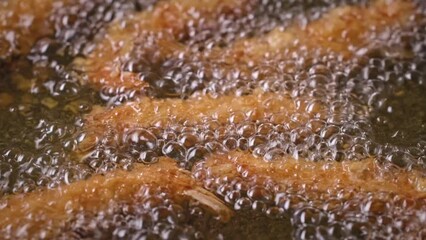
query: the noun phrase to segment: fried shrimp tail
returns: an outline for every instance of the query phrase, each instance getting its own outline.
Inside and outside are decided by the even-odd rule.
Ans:
[[[338,208],[340,214],[350,211],[368,212],[370,214],[383,214],[392,215],[399,205],[403,206],[408,202],[412,205],[405,215],[412,218],[412,227],[418,226],[424,221],[411,210],[424,208],[426,182],[419,172],[407,172],[395,169],[387,170],[381,169],[379,164],[371,158],[355,162],[351,161],[335,162],[312,162],[302,159],[296,160],[288,156],[276,156],[268,161],[257,158],[247,153],[234,152],[227,154],[210,156],[195,167],[192,173],[193,177],[185,171],[179,170],[173,160],[163,158],[155,165],[137,165],[130,171],[116,170],[103,176],[94,176],[86,180],[53,189],[9,197],[3,200],[6,204],[0,210],[2,217],[0,221],[1,230],[15,232],[17,237],[57,237],[71,220],[70,213],[96,214],[107,210],[114,203],[125,203],[131,207],[146,202],[153,210],[161,203],[150,200],[148,192],[160,187],[163,193],[170,194],[170,200],[182,207],[186,207],[190,201],[199,204],[204,210],[226,222],[235,214],[227,207],[232,204],[237,211],[248,202],[263,202],[265,208],[275,209],[274,217],[308,209],[307,216],[314,217],[322,211],[332,211]],[[360,202],[359,209],[344,205],[351,201],[362,201],[363,198],[368,202]],[[39,232],[46,223],[50,226],[49,230]],[[393,210],[387,206],[385,201],[392,202]],[[324,198],[337,200],[333,202],[323,200]],[[36,218],[41,213],[44,218]],[[20,232],[27,234],[21,236]],[[225,203],[220,198],[225,199]]]
[[[0,0],[0,72],[6,72],[0,91],[0,151],[0,239],[289,239],[426,239],[426,153],[423,93],[426,71],[426,13],[416,0],[283,1],[279,0],[95,0],[32,0],[24,1]]]
[[[94,176],[87,180],[74,183],[53,189],[49,189],[22,195],[11,196],[2,200],[5,204],[0,209],[0,231],[12,232],[16,238],[55,238],[60,235],[61,231],[71,219],[70,213],[76,214],[81,213],[87,214],[107,211],[112,203],[126,203],[132,205],[140,204],[149,198],[145,192],[151,189],[161,188],[163,192],[168,192],[175,203],[184,207],[191,201],[197,203],[208,212],[226,222],[232,217],[233,213],[222,201],[209,192],[203,189],[191,178],[190,173],[178,169],[174,161],[169,159],[161,159],[158,164],[150,166],[142,165],[136,165],[130,172],[119,170],[103,175]],[[49,229],[42,230],[45,225],[50,225]],[[44,216],[39,218],[36,216]]]

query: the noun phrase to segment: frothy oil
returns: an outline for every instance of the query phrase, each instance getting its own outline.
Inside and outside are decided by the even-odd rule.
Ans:
[[[384,1],[344,0],[335,1],[215,0],[120,0],[116,1],[34,0],[22,3],[7,0],[0,3],[0,201],[0,239],[268,239],[281,238],[310,239],[422,239],[426,237],[425,181],[426,155],[426,11],[421,1],[401,0]]]

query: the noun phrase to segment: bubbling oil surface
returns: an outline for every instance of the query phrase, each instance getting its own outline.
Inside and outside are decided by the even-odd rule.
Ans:
[[[338,192],[321,193],[315,202],[308,197],[315,187],[300,189],[280,185],[279,179],[264,180],[269,176],[247,177],[243,174],[233,178],[214,174],[204,162],[209,156],[239,151],[252,153],[260,161],[273,162],[285,155],[314,162],[359,161],[369,157],[376,157],[378,168],[384,171],[396,169],[426,173],[426,12],[421,2],[417,3],[412,22],[401,28],[389,29],[382,36],[372,37],[371,42],[380,42],[379,46],[346,60],[332,52],[325,54],[303,48],[289,56],[284,53],[252,63],[231,65],[220,57],[207,62],[203,58],[218,48],[225,52],[241,39],[262,38],[275,29],[286,31],[296,25],[302,29],[335,8],[342,6],[368,6],[372,2],[357,0],[287,1],[259,0],[248,13],[230,17],[219,15],[216,27],[204,26],[201,20],[198,25],[187,25],[188,33],[176,39],[187,48],[164,61],[155,58],[159,45],[146,39],[137,42],[129,55],[115,57],[121,71],[137,75],[150,86],[140,91],[119,86],[97,88],[91,85],[89,75],[76,66],[77,59],[88,58],[113,24],[125,26],[131,17],[154,8],[163,1],[142,0],[64,1],[64,7],[55,9],[45,21],[54,34],[42,36],[33,44],[30,52],[17,54],[0,60],[0,197],[7,197],[76,182],[119,169],[132,170],[135,164],[156,164],[159,158],[165,156],[175,160],[180,168],[191,172],[192,176],[237,214],[229,223],[223,223],[195,203],[184,205],[174,202],[173,192],[165,186],[143,186],[143,201],[134,203],[111,202],[106,210],[94,212],[71,212],[59,238],[68,239],[214,239],[271,239],[278,238],[311,239],[374,239],[425,238],[426,207],[393,193],[379,192],[363,193],[342,189]],[[192,101],[194,96],[220,98],[224,96],[248,97],[258,89],[290,98],[300,112],[283,111],[252,121],[248,112],[228,112],[224,122],[214,115],[197,122],[168,115],[169,120],[160,119],[146,127],[133,126],[123,130],[110,128],[97,137],[96,145],[82,156],[78,145],[92,134],[86,130],[89,116],[102,106],[102,111],[111,111],[135,102],[143,102],[148,97],[155,100],[172,99]],[[0,230],[5,239],[29,237],[25,230],[15,231],[6,228]],[[50,227],[45,225],[34,238],[43,238]],[[11,40],[8,34],[0,28],[0,40]],[[377,205],[386,206],[379,213],[372,210]],[[7,8],[10,0],[0,4],[0,8]],[[0,202],[0,210],[8,207],[6,202]],[[403,49],[404,54],[398,55],[394,49]],[[1,17],[2,22],[14,18]],[[20,36],[19,28],[14,34]]]

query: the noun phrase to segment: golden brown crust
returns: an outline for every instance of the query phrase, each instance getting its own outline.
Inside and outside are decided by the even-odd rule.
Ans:
[[[285,31],[275,30],[265,36],[258,39],[243,40],[235,44],[234,48],[231,52],[233,56],[244,61],[264,58],[266,53],[272,56],[286,50],[290,52],[295,52],[305,49],[312,51],[318,51],[329,54],[333,53],[347,59],[360,55],[375,47],[383,45],[388,39],[384,39],[381,43],[371,41],[381,35],[386,35],[386,32],[393,28],[408,26],[415,11],[415,6],[412,1],[400,0],[384,1],[386,0],[378,0],[366,7],[358,6],[347,6],[335,8],[331,10],[321,18],[308,24],[306,27],[294,26]]]
[[[264,58],[263,54],[277,52],[286,49],[298,51],[302,48],[321,49],[326,52],[333,52],[349,58],[356,54],[355,50],[372,48],[376,43],[370,43],[371,37],[393,27],[397,27],[406,23],[415,10],[412,1],[397,0],[388,2],[379,0],[367,7],[355,6],[340,7],[332,10],[320,19],[311,23],[305,28],[295,26],[283,32],[276,30],[264,36],[250,40],[237,41],[234,46],[224,50],[215,49],[203,56],[205,61],[220,61],[229,62],[230,66],[239,65],[239,59],[246,65],[248,61],[256,61]],[[256,90],[254,95],[236,98],[231,96],[224,96],[217,98],[195,96],[187,100],[174,99],[154,100],[147,98],[140,99],[139,103],[132,103],[104,112],[90,114],[87,120],[86,130],[88,134],[84,142],[80,144],[80,150],[85,151],[92,148],[107,130],[112,129],[117,133],[122,133],[126,129],[131,128],[152,126],[156,122],[162,122],[167,125],[172,122],[181,122],[188,121],[199,124],[203,119],[216,116],[220,124],[225,124],[230,115],[235,112],[242,112],[254,115],[247,121],[257,121],[281,113],[287,113],[286,118],[278,118],[281,122],[288,121],[290,115],[297,112],[302,113],[307,112],[303,105],[296,109],[295,103],[289,98],[272,93],[266,93]],[[123,29],[116,24],[111,25],[108,39],[100,43],[99,48],[88,58],[89,62],[95,59],[102,69],[93,73],[103,75],[105,69],[108,75],[112,72],[107,63],[116,56],[125,56],[131,53],[139,32],[169,29],[167,24],[153,17],[159,15],[164,11],[176,8],[176,2],[171,1],[157,6],[153,11],[139,14],[132,21],[141,21],[136,24],[130,24]],[[133,80],[145,87],[147,83],[135,78],[136,73],[124,72],[117,68],[116,74],[100,85],[111,86],[117,84],[121,87],[132,88]],[[197,6],[196,10],[209,12],[216,6],[222,6],[220,13],[236,2],[213,1],[209,4]],[[159,40],[167,39],[165,43],[174,42],[170,45],[159,46],[161,51],[171,52],[183,50],[183,46],[175,48],[175,44],[182,45],[176,41],[175,37],[169,37],[167,34]],[[113,50],[113,42],[122,38],[121,46]],[[184,9],[189,8],[184,0],[178,7]],[[362,22],[358,19],[361,13],[365,18]],[[134,32],[138,34],[122,34],[127,31]],[[315,109],[309,114],[314,114],[321,109]],[[97,76],[89,78],[96,82]],[[107,61],[103,61],[101,57],[106,57]],[[106,49],[101,54],[100,49]],[[296,39],[298,44],[293,44]]]
[[[160,125],[165,127],[172,123],[186,123],[192,125],[201,124],[206,119],[215,119],[219,124],[224,125],[228,122],[231,116],[236,113],[243,113],[248,117],[244,119],[236,119],[236,123],[243,121],[255,122],[271,118],[270,121],[277,124],[290,122],[290,117],[295,113],[306,113],[313,116],[320,111],[321,106],[318,105],[311,109],[306,109],[306,103],[299,106],[289,97],[282,94],[272,93],[267,93],[260,90],[255,90],[253,94],[239,97],[229,96],[224,96],[217,98],[207,96],[195,97],[186,100],[176,99],[157,99],[157,100],[146,98],[139,102],[134,102],[108,110],[97,109],[87,117],[85,129],[86,137],[79,147],[82,152],[92,148],[96,143],[96,138],[101,138],[110,128],[117,134],[122,134],[126,129],[143,128]]]
[[[48,0],[33,0],[21,1],[8,0],[0,2],[0,59],[9,57],[13,55],[21,54],[25,54],[29,52],[32,46],[39,38],[53,34],[54,30],[51,22],[49,18],[55,9],[62,7],[74,1],[72,0],[64,0],[60,1]]]
[[[25,235],[15,237],[34,238],[44,226],[49,226],[45,233],[47,237],[53,237],[58,235],[61,229],[75,214],[82,212],[89,214],[107,210],[111,203],[122,203],[135,204],[142,202],[145,198],[141,192],[144,187],[159,187],[172,194],[172,199],[183,206],[190,201],[198,202],[204,209],[219,217],[224,221],[228,221],[233,213],[218,199],[214,195],[198,186],[188,173],[179,169],[174,161],[164,158],[154,165],[135,165],[132,171],[117,170],[107,174],[94,176],[89,179],[58,187],[54,189],[43,190],[27,194],[10,196],[4,199],[0,212],[0,229],[8,230],[19,235],[19,229],[25,229]]]
[[[244,14],[246,8],[250,8],[253,0],[203,0],[194,2],[190,0],[172,0],[158,3],[152,10],[145,11],[129,18],[124,27],[119,23],[112,24],[103,40],[98,42],[95,50],[90,54],[86,60],[80,60],[75,62],[83,72],[87,73],[89,81],[94,87],[101,88],[102,86],[115,87],[123,87],[129,89],[140,89],[148,84],[140,80],[138,74],[129,72],[122,72],[123,62],[134,51],[135,45],[139,42],[146,44],[151,41],[154,46],[148,54],[150,58],[158,58],[157,61],[163,61],[169,56],[174,53],[185,50],[185,45],[180,43],[179,39],[184,39],[189,33],[187,29],[189,25],[195,26],[202,23],[203,27],[214,29],[218,22],[218,18],[223,15],[228,15],[235,16]]]
[[[0,211],[1,216],[0,223],[1,229],[11,229],[16,232],[20,227],[25,227],[29,238],[33,236],[44,225],[48,223],[51,230],[47,236],[56,236],[73,214],[82,211],[86,213],[94,213],[105,210],[111,202],[126,202],[130,204],[136,204],[144,199],[139,193],[142,188],[148,186],[160,186],[171,193],[174,200],[179,204],[192,200],[198,202],[203,208],[226,221],[231,218],[232,212],[217,198],[206,190],[201,188],[198,182],[187,173],[178,169],[173,161],[165,158],[154,165],[137,165],[129,172],[121,170],[116,170],[104,176],[94,176],[89,179],[53,189],[20,195],[10,196],[3,200],[6,204]],[[197,180],[214,179],[226,179],[230,182],[238,178],[242,183],[251,184],[256,181],[261,186],[266,182],[272,182],[282,190],[291,188],[295,193],[299,190],[305,191],[304,197],[313,202],[324,203],[324,192],[330,196],[336,196],[342,189],[358,196],[370,193],[397,195],[401,198],[414,200],[417,207],[421,207],[426,197],[426,183],[420,173],[415,171],[409,172],[394,169],[390,170],[379,169],[377,162],[371,158],[356,162],[351,161],[337,162],[312,162],[301,159],[297,160],[287,156],[275,158],[272,162],[267,162],[247,153],[236,152],[226,155],[213,155],[193,170]],[[383,205],[378,204],[371,207],[370,212],[381,212]],[[200,177],[200,168],[204,173],[204,177]],[[348,195],[348,200],[354,195]],[[39,218],[33,216],[44,216]]]
[[[139,41],[146,43],[153,41],[153,46],[148,58],[156,58],[155,62],[160,62],[179,54],[196,59],[206,63],[217,62],[222,64],[225,69],[227,63],[230,69],[238,69],[242,71],[249,65],[258,64],[267,59],[291,58],[292,53],[299,54],[307,50],[311,55],[315,53],[320,55],[333,54],[347,60],[364,54],[375,47],[382,46],[387,39],[383,39],[383,42],[371,42],[378,36],[385,35],[389,29],[409,25],[416,8],[412,1],[400,0],[385,1],[378,0],[366,7],[356,6],[344,6],[333,9],[318,20],[309,23],[306,27],[295,25],[284,31],[278,28],[263,36],[247,39],[238,40],[229,47],[223,48],[217,47],[205,52],[196,53],[178,41],[178,34],[187,34],[185,30],[177,26],[184,26],[191,21],[197,21],[190,16],[183,14],[176,9],[187,9],[188,5],[186,1],[179,3],[173,1],[158,5],[153,11],[141,13],[129,19],[130,23],[123,27],[118,24],[112,24],[104,40],[100,42],[94,52],[85,60],[79,60],[74,63],[87,73],[89,82],[96,88],[107,87],[131,89],[139,91],[150,84],[140,79],[139,73],[123,71],[124,63],[135,50],[135,43]],[[252,1],[233,1],[211,1],[192,7],[203,15],[206,22],[212,21],[220,14],[230,9],[240,9],[235,14],[244,13]],[[406,54],[398,50],[393,49],[400,55]],[[163,17],[168,14],[172,17]],[[218,10],[212,12],[212,8]]]
[[[154,165],[149,166],[136,164],[131,172],[116,170],[103,176],[97,175],[87,180],[64,185],[54,189],[45,189],[32,193],[8,196],[0,202],[0,228],[15,234],[25,233],[24,237],[32,237],[47,225],[46,237],[56,237],[63,227],[79,212],[94,214],[104,211],[113,203],[123,202],[133,205],[145,198],[139,194],[142,187],[161,187],[171,194],[173,200],[185,206],[190,201],[197,202],[204,209],[226,221],[232,217],[232,211],[210,191],[215,190],[207,187],[212,181],[224,179],[228,182],[235,180],[263,187],[265,182],[273,183],[278,190],[284,192],[288,189],[302,194],[312,206],[319,206],[331,196],[338,196],[343,191],[352,193],[342,197],[343,201],[349,201],[355,195],[359,197],[368,196],[374,198],[381,194],[414,200],[416,207],[424,207],[426,196],[426,181],[420,172],[415,170],[385,169],[373,158],[357,161],[329,162],[313,162],[302,159],[296,160],[288,156],[278,156],[267,162],[248,153],[235,152],[225,155],[213,155],[195,167],[192,179],[189,173],[178,169],[174,160],[163,158]],[[281,94],[263,92],[256,89],[252,95],[239,97],[227,96],[216,98],[205,96],[194,96],[186,100],[141,98],[140,102],[131,103],[109,110],[97,109],[87,117],[86,138],[80,145],[81,153],[91,149],[104,134],[110,130],[120,134],[127,129],[148,127],[159,124],[164,125],[186,122],[190,125],[202,123],[206,118],[215,118],[219,124],[226,124],[233,112],[243,113],[248,117],[240,120],[254,122],[266,119],[275,124],[280,124],[289,120],[293,113],[304,113],[314,115],[322,109],[306,109],[306,105],[296,106],[292,99]],[[411,1],[396,0],[392,1],[379,0],[368,8],[358,7],[344,7],[333,10],[323,18],[310,24],[305,28],[293,27],[284,32],[274,31],[262,38],[238,41],[230,50],[212,50],[211,55],[204,56],[204,61],[217,60],[233,61],[237,59],[245,64],[249,61],[264,58],[266,53],[273,53],[278,50],[298,51],[300,47],[334,53],[348,59],[376,45],[370,42],[370,35],[405,23],[414,10]],[[124,33],[118,25],[113,25],[106,41],[100,44],[87,69],[95,86],[107,85],[133,88],[144,86],[135,74],[121,72],[121,61],[113,62],[116,55],[125,55],[132,50],[134,37],[123,37],[123,46],[117,48],[109,41]],[[146,30],[168,29],[172,32],[157,32],[165,35],[159,39],[158,45],[166,56],[185,47],[175,40],[184,32],[183,23],[193,21],[192,16],[185,14],[193,1],[170,2],[158,5],[153,11],[141,14],[143,23],[135,23],[141,19],[135,18],[126,31],[140,28],[137,34]],[[218,4],[224,4],[217,13],[227,12],[237,1],[217,1],[197,1],[195,8],[205,10],[204,15],[214,18]],[[382,213],[384,204],[371,206],[371,213]],[[366,16],[363,21],[358,20],[359,15]],[[106,65],[101,61],[109,58]],[[206,188],[201,188],[201,180]],[[289,207],[298,209],[294,204]]]
[[[259,178],[270,179],[279,185],[300,189],[312,187],[316,189],[317,193],[337,193],[341,190],[353,191],[359,193],[384,193],[395,194],[403,196],[407,198],[422,199],[426,197],[426,181],[420,172],[414,170],[409,172],[405,170],[393,169],[387,170],[383,169],[376,160],[370,158],[359,161],[327,162],[314,162],[303,159],[296,160],[290,156],[280,156],[276,157],[271,161],[266,161],[255,157],[249,153],[235,152],[228,155],[214,155],[207,159],[203,168],[208,169],[210,175],[214,176],[234,178],[243,176],[248,179],[255,176],[261,182]]]

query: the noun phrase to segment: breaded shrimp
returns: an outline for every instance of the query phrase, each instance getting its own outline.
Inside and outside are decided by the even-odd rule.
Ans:
[[[407,27],[413,21],[412,17],[415,12],[415,5],[412,1],[402,0],[377,0],[367,6],[342,6],[331,10],[319,19],[302,26],[295,24],[284,31],[278,28],[265,35],[247,39],[240,39],[226,47],[218,47],[202,52],[194,52],[190,46],[186,46],[180,39],[192,38],[187,27],[202,23],[204,27],[214,31],[218,17],[222,15],[233,15],[237,17],[249,12],[255,5],[253,1],[211,1],[194,6],[185,1],[172,1],[158,4],[152,11],[144,12],[129,18],[127,23],[123,26],[119,23],[112,24],[104,38],[97,42],[97,48],[85,59],[79,59],[75,63],[82,72],[86,73],[89,84],[98,89],[105,87],[142,91],[152,83],[140,74],[146,72],[154,72],[162,78],[161,74],[156,72],[165,62],[175,59],[191,59],[205,65],[206,79],[212,78],[212,69],[208,66],[212,63],[218,63],[229,71],[236,69],[243,71],[250,71],[248,65],[259,65],[266,60],[271,64],[283,59],[291,59],[294,54],[300,54],[307,51],[308,54],[333,55],[340,57],[342,61],[358,57],[377,47],[383,47],[386,41],[386,35],[390,29]],[[129,61],[137,61],[136,66],[127,66]],[[371,40],[383,38],[383,42],[375,42]],[[401,49],[397,54],[401,55],[405,54]],[[139,49],[140,44],[143,48]]]
[[[208,212],[226,222],[232,217],[233,212],[220,200],[211,193],[198,186],[189,173],[178,168],[173,160],[164,158],[154,165],[136,165],[130,172],[119,170],[109,173],[104,176],[100,175],[94,176],[89,179],[58,187],[54,189],[47,189],[27,194],[10,196],[2,199],[3,203],[0,208],[0,231],[4,237],[17,238],[55,238],[61,233],[61,229],[71,220],[73,215],[82,212],[86,214],[105,211],[109,208],[111,203],[118,203],[137,204],[144,201],[148,197],[144,195],[145,188],[162,188],[164,192],[170,193],[174,202],[183,208],[191,201],[196,202]],[[42,227],[49,225],[48,229]]]

